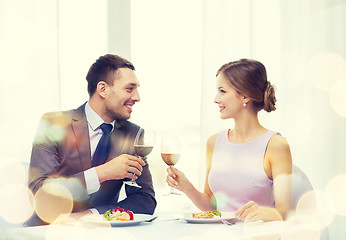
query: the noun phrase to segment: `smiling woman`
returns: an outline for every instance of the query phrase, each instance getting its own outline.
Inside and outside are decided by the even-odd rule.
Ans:
[[[171,166],[168,170],[167,183],[185,193],[196,206],[203,211],[218,210],[235,212],[235,216],[245,221],[274,221],[286,219],[291,208],[290,177],[292,170],[292,159],[290,149],[286,140],[277,132],[267,129],[261,125],[258,119],[258,112],[263,109],[268,112],[275,110],[275,92],[272,85],[268,82],[265,66],[258,61],[249,59],[242,59],[223,64],[217,72],[217,94],[214,102],[219,105],[221,118],[226,119],[233,118],[235,126],[219,132],[208,139],[207,146],[207,171],[205,177],[204,192],[197,190],[182,172]],[[221,192],[226,197],[226,201],[218,198]]]

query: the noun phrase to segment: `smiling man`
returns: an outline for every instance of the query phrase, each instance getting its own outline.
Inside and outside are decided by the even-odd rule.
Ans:
[[[55,221],[61,214],[76,218],[89,214],[102,214],[108,210],[118,206],[136,213],[153,214],[156,204],[151,175],[147,164],[135,155],[133,144],[139,127],[129,121],[134,104],[141,100],[138,91],[139,83],[135,74],[135,69],[131,62],[116,55],[107,54],[101,57],[91,66],[87,75],[89,100],[77,109],[63,112],[48,113],[43,115],[33,145],[29,171],[29,187],[35,195],[35,214],[27,223],[27,225],[49,224]],[[54,183],[72,194],[72,204],[67,201],[68,197],[60,195],[49,190],[50,183]],[[125,185],[126,197],[123,201],[118,201],[120,190],[124,182],[130,179],[135,179],[141,188]],[[45,206],[54,203],[58,204],[54,213]],[[68,213],[70,203],[72,214]]]

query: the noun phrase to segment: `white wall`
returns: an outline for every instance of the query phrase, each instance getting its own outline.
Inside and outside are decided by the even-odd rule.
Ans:
[[[149,161],[158,200],[158,209],[170,209],[172,202],[181,201],[181,204],[175,204],[177,208],[186,209],[191,207],[191,203],[184,195],[177,198],[162,196],[170,190],[165,181],[167,168],[160,155],[160,139],[164,134],[171,133],[178,135],[181,141],[182,149],[181,157],[176,167],[185,171],[192,181],[198,183],[201,179],[199,173],[204,162],[201,157],[200,120],[201,103],[202,46],[203,42],[202,37],[202,2],[198,0],[187,1],[183,0],[169,1],[154,0],[140,1],[131,1],[131,60],[135,64],[137,75],[141,84],[140,88],[141,102],[136,104],[132,120],[145,127],[155,128],[158,134],[157,143],[153,151],[149,156]]]

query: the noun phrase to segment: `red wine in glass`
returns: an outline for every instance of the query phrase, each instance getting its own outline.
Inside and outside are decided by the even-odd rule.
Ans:
[[[134,149],[139,158],[140,158],[145,161],[145,157],[152,151],[154,146],[156,134],[154,130],[145,130],[142,128],[140,128],[136,136],[134,143]],[[124,183],[134,187],[141,188],[134,179],[127,181]]]
[[[153,149],[153,146],[143,145],[134,145],[135,151],[138,156],[142,158],[146,157]]]

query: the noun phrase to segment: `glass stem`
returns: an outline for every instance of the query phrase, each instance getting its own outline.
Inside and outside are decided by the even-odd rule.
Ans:
[[[175,191],[173,187],[171,187],[170,194],[175,194]]]

